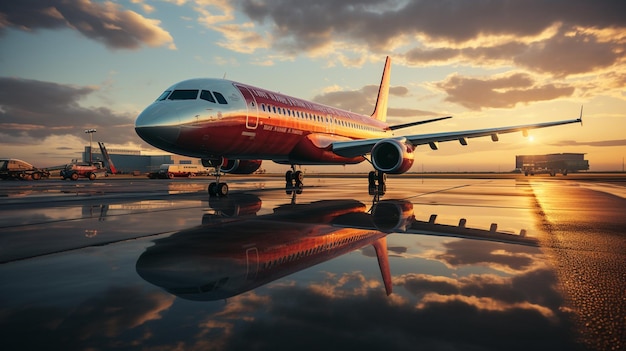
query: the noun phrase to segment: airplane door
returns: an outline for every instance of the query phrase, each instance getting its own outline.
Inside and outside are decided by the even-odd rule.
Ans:
[[[257,103],[253,95],[247,87],[243,86],[237,85],[241,92],[245,100],[247,109],[246,124],[247,129],[256,129],[258,125],[259,117],[258,108]]]
[[[247,265],[246,280],[252,280],[256,278],[259,266],[259,256],[257,247],[253,247],[246,249],[246,259]]]

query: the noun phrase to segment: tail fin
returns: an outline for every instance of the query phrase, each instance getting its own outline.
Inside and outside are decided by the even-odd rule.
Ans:
[[[381,121],[386,121],[388,100],[389,91],[390,71],[391,60],[389,56],[387,56],[380,85],[377,99],[374,111],[371,116],[371,117]]]
[[[373,247],[374,247],[377,257],[387,296],[389,296],[392,292],[392,278],[390,270],[386,238],[385,236],[373,242]]]

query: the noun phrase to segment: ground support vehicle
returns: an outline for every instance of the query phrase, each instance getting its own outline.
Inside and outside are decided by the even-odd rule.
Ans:
[[[50,172],[44,169],[39,169],[24,161],[17,159],[0,159],[0,179],[9,179],[32,180],[38,180],[42,178],[47,178],[50,176]]]

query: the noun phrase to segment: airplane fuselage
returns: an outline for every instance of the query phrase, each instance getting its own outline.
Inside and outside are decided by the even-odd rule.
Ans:
[[[330,147],[332,142],[392,136],[386,123],[373,118],[236,82],[220,79],[192,79],[177,83],[169,88],[151,105],[140,114],[136,122],[137,133],[145,140],[154,146],[169,152],[206,159],[234,158],[244,160],[272,160],[279,163],[292,164],[355,164],[363,161],[364,157],[343,157],[333,153]]]

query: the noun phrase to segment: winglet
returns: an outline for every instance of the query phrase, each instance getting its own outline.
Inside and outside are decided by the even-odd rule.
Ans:
[[[386,121],[388,100],[389,90],[390,72],[391,58],[387,56],[380,85],[377,99],[374,111],[371,116],[371,117],[384,122]]]
[[[580,115],[579,117],[579,121],[582,127],[583,125],[583,105],[581,105]]]

